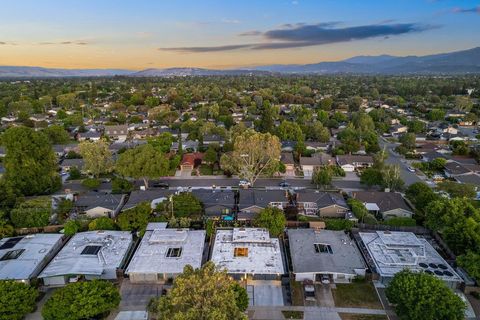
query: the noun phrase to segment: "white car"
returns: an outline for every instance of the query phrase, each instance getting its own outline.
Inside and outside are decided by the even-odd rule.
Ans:
[[[239,187],[247,188],[251,186],[251,183],[248,181],[243,179],[239,181]]]
[[[409,166],[408,165],[407,170],[414,173],[415,171],[415,169],[413,167]]]

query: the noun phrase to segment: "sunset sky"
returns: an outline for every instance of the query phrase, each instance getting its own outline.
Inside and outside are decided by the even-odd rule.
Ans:
[[[268,64],[309,63],[340,60],[356,55],[390,54],[395,55],[418,55],[454,51],[480,46],[480,1],[416,0],[369,1],[365,0],[260,0],[256,1],[168,0],[3,0],[0,7],[0,65],[35,66],[69,68],[111,68],[136,69],[174,67],[204,67],[220,69]]]

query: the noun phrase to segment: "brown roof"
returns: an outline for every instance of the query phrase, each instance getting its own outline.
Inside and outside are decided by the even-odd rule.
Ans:
[[[338,156],[337,157],[337,161],[340,166],[343,165],[357,163],[373,163],[374,161],[373,157],[372,156],[364,155],[340,155]]]
[[[203,153],[187,153],[183,155],[183,156],[181,164],[184,165],[195,165],[195,161],[198,160],[202,160],[204,155]]]

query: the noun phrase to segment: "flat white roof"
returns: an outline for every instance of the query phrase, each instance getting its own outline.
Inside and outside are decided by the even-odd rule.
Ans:
[[[132,234],[128,231],[89,231],[75,234],[43,271],[39,277],[41,278],[72,274],[73,275],[102,275],[106,269],[112,269],[120,267],[132,243]]]
[[[186,265],[190,265],[194,268],[200,268],[202,260],[206,234],[206,230],[172,229],[165,229],[165,224],[149,224],[146,232],[126,271],[127,274],[136,273],[153,273],[157,274],[170,273],[174,274],[181,273]],[[168,252],[178,248],[176,256],[168,256]]]
[[[0,239],[0,279],[25,280],[35,277],[39,267],[48,255],[54,250],[56,246],[60,244],[63,235],[59,234],[33,234],[22,237],[6,238]],[[15,252],[20,254],[15,258]]]
[[[277,238],[271,238],[267,230],[259,228],[235,228],[232,230],[217,230],[211,256],[211,260],[219,267],[227,270],[228,273],[253,274],[284,274],[284,268],[279,241]],[[235,249],[246,250],[246,256],[235,256]]]
[[[375,264],[378,273],[383,277],[392,277],[398,272],[407,269],[417,272],[423,271],[435,275],[445,281],[463,281],[449,264],[445,261],[426,239],[419,238],[414,234],[410,232],[400,232],[378,231],[367,233],[360,232],[359,234],[369,253]]]

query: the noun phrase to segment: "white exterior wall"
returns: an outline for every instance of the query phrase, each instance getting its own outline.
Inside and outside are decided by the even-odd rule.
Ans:
[[[340,167],[346,172],[353,172],[355,171],[355,167],[354,166],[350,164],[347,164]]]
[[[57,276],[53,277],[43,278],[44,285],[47,286],[62,286],[66,284],[66,280],[65,276]]]
[[[302,169],[304,176],[305,179],[310,179],[312,177],[314,169],[314,166],[310,165],[304,165],[303,164]]]
[[[84,212],[86,215],[93,218],[103,217],[107,217],[112,214],[113,214],[113,211],[102,207],[96,207]]]

